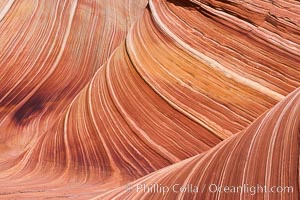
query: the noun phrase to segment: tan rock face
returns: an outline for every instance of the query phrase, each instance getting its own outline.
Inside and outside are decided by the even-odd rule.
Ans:
[[[300,75],[300,3],[295,1],[239,1],[193,0],[189,1],[159,0],[121,1],[85,0],[63,1],[5,0],[0,3],[0,199],[36,199],[51,198],[90,199],[298,199],[299,185]]]

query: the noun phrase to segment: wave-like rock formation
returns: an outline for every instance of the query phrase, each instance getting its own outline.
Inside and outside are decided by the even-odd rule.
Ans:
[[[1,70],[0,75],[0,113],[1,149],[6,149],[11,154],[19,153],[29,143],[50,128],[60,115],[68,106],[85,85],[89,82],[96,72],[106,61],[114,50],[124,39],[129,28],[143,12],[147,2],[142,0],[138,1],[105,1],[101,0],[93,1],[85,0],[59,1],[9,0],[0,4],[0,48],[1,52],[0,61]]]
[[[122,187],[112,191],[108,192],[97,197],[101,199],[152,199],[246,199],[299,199],[299,159],[300,101],[300,88],[287,97],[268,112],[261,116],[243,131],[229,138],[206,152],[164,168],[131,183],[126,188]],[[221,186],[261,186],[271,190],[275,186],[288,186],[293,187],[293,192],[288,193],[264,192],[258,188],[255,198],[245,187],[237,192],[223,192],[217,192],[214,185]],[[173,186],[171,189],[165,186]],[[165,191],[161,190],[165,187]]]
[[[265,1],[171,0],[109,1],[103,0],[41,1],[4,0],[0,2],[0,180],[0,199],[62,199],[66,198],[77,199],[224,199],[298,199],[299,185],[300,73],[300,3],[295,1]],[[236,185],[293,186],[293,193],[259,193],[254,195],[244,192],[229,193],[211,192],[205,186],[213,183],[219,185]],[[205,189],[198,192],[170,192],[166,193],[137,191],[133,187],[144,184],[151,185],[158,184],[170,187],[175,184],[186,186],[190,184]]]

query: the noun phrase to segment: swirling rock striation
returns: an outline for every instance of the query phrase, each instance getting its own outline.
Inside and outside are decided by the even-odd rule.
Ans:
[[[108,192],[96,197],[95,199],[147,199],[151,198],[158,199],[199,199],[201,198],[210,199],[299,199],[299,182],[298,178],[299,162],[299,151],[300,109],[300,89],[297,89],[268,112],[261,116],[242,132],[231,137],[212,148],[206,152],[164,168],[135,181],[129,184],[132,190],[130,191],[124,187]],[[287,186],[291,187],[289,193],[287,189],[283,193],[269,192],[263,192],[261,188],[250,192],[249,188],[258,185],[264,187],[271,191],[272,187],[281,186],[280,190]],[[222,189],[223,192],[217,192],[214,185],[232,187],[245,186],[249,189],[234,190],[237,192],[229,192]],[[138,188],[144,185],[149,188],[156,183],[160,187],[170,186],[169,191],[163,192]],[[179,187],[187,187],[186,192],[179,192]],[[253,192],[257,192],[255,198],[253,196]]]
[[[119,199],[179,198],[190,199],[204,196],[210,199],[225,198],[229,199],[250,198],[246,193],[226,194],[204,192],[195,194],[170,193],[166,195],[130,192],[124,190],[126,184],[157,183],[169,186],[177,182],[183,185],[191,183],[200,187],[209,182],[229,184],[293,185],[296,192],[292,194],[258,194],[257,198],[298,198],[299,143],[299,117],[300,55],[299,3],[282,1],[222,1],[204,0],[198,1],[150,0],[146,8],[146,1],[43,1],[9,1],[0,2],[0,67],[0,150],[0,196],[7,199],[20,198],[66,198],[79,199],[94,198]],[[232,175],[233,168],[236,174]]]
[[[0,126],[2,146],[7,149],[12,146],[12,153],[18,149],[22,150],[30,141],[36,141],[37,137],[49,129],[59,116],[68,106],[85,85],[90,81],[100,66],[106,61],[113,51],[125,37],[128,29],[142,13],[147,1],[101,1],[76,0],[72,1],[30,1],[10,0],[3,4],[0,16],[0,48],[1,52],[0,61],[1,70],[0,75]]]

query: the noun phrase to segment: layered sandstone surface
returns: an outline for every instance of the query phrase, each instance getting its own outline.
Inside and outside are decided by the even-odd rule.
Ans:
[[[92,0],[40,1],[5,0],[0,3],[0,199],[90,199],[200,199],[298,199],[299,181],[300,78],[300,2],[294,1],[182,0],[113,0]],[[192,184],[202,188],[207,184],[239,185],[246,183],[252,185],[293,185],[294,193],[259,194],[250,196],[246,193],[212,193],[206,190],[195,193],[149,193],[125,190],[127,185],[137,185],[144,183],[171,186],[175,184],[186,185]]]

